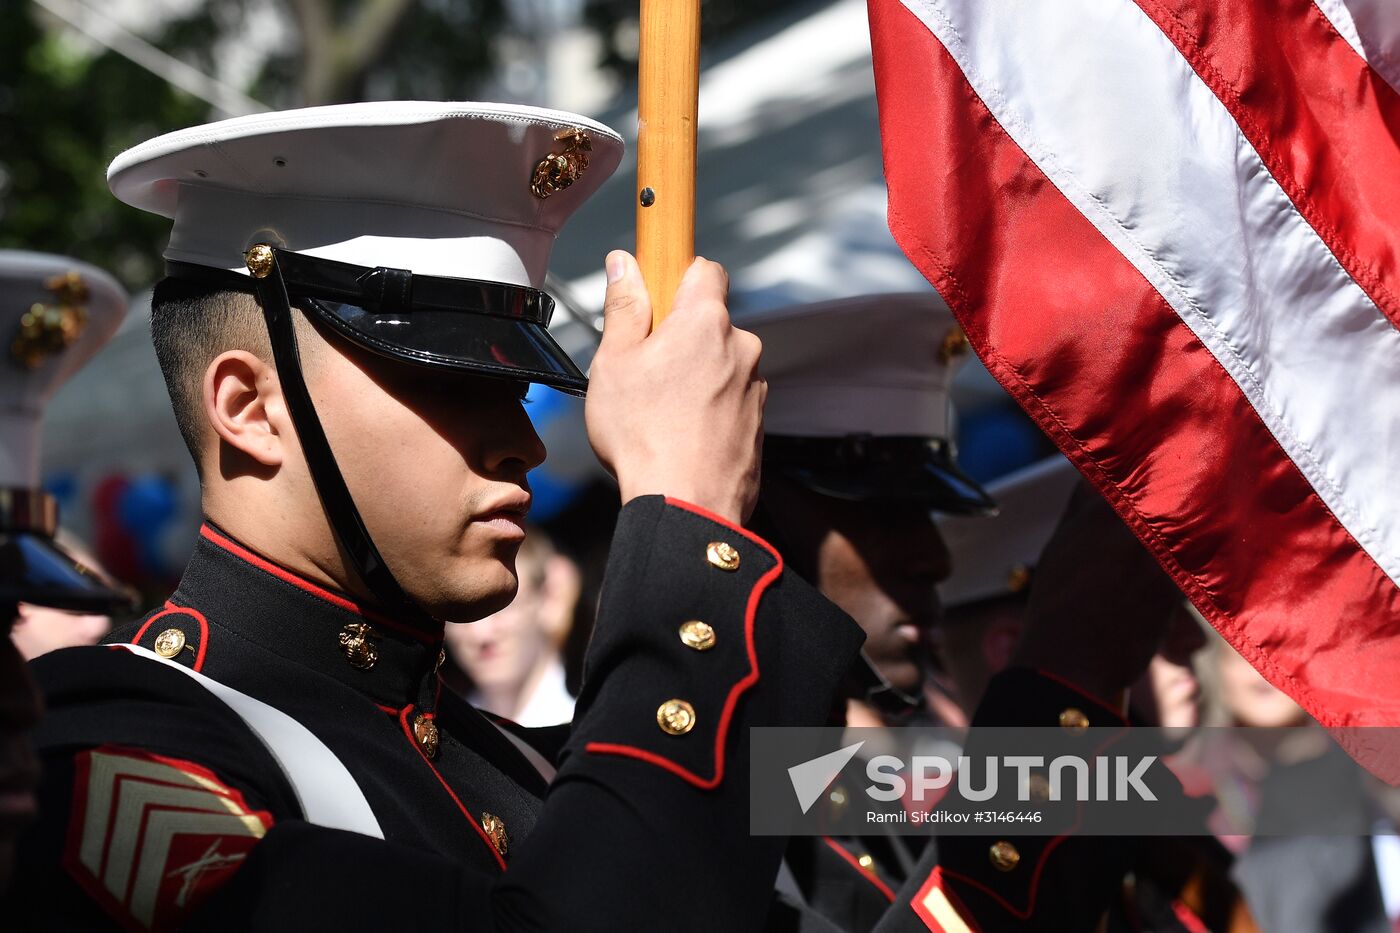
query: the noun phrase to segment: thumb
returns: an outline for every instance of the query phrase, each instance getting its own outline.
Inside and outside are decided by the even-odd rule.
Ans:
[[[652,312],[651,303],[636,260],[628,252],[617,250],[608,254],[605,261],[608,283],[604,307],[604,328],[601,346],[624,346],[639,343],[650,333]]]

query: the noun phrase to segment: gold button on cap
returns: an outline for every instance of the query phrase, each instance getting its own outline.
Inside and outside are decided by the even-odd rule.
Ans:
[[[1089,720],[1083,712],[1076,708],[1071,707],[1062,711],[1059,715],[1059,725],[1064,729],[1071,732],[1082,732],[1091,726]]]
[[[737,549],[725,542],[711,542],[707,547],[707,560],[713,567],[729,572],[736,571],[740,565],[740,555]]]
[[[990,846],[989,857],[992,864],[998,871],[1009,872],[1016,868],[1021,858],[1017,849],[1008,841],[999,841]]]
[[[694,708],[689,702],[679,699],[672,699],[661,704],[657,711],[657,722],[661,729],[668,734],[677,736],[686,734],[693,729],[696,721],[696,714]]]
[[[179,629],[172,628],[161,632],[157,637],[154,644],[155,653],[163,659],[174,659],[186,646],[186,635]]]
[[[256,278],[265,278],[272,272],[274,257],[271,247],[265,244],[257,244],[248,249],[244,255],[246,265],[250,273]]]
[[[688,647],[697,651],[707,651],[716,644],[716,634],[712,626],[702,621],[696,620],[683,622],[679,629],[679,635],[682,642]]]
[[[496,815],[483,811],[481,815],[481,828],[500,856],[505,857],[509,850],[509,840],[504,821]]]
[[[863,854],[858,857],[857,862],[861,868],[869,872],[873,873],[874,869],[874,862],[873,857],[868,854]]]
[[[436,757],[439,746],[439,731],[434,721],[422,714],[418,714],[415,718],[413,726],[414,736],[425,754],[430,758]]]

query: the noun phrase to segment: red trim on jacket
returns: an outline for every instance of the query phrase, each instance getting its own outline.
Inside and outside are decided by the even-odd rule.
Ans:
[[[506,863],[477,820],[467,809],[458,796],[438,771],[419,744],[408,719],[409,713],[414,708],[410,704],[399,713],[399,721],[408,740],[434,775],[491,853],[502,871],[506,871]]]
[[[439,644],[442,640],[442,632],[437,633],[436,637],[395,620],[374,609],[360,604],[341,594],[322,587],[256,554],[205,524],[200,529],[201,536],[211,543],[250,564],[306,592],[343,610],[426,644]]]
[[[1075,693],[1099,707],[1114,717],[1116,726],[1128,726],[1128,719],[1117,709],[1111,704],[1090,693],[1083,688],[1064,678],[1051,672],[1037,668],[1035,673]]]
[[[167,600],[163,609],[150,617],[137,632],[131,641],[132,645],[139,645],[141,640],[156,621],[167,616],[179,614],[188,615],[196,621],[200,630],[199,646],[196,650],[196,656],[193,668],[196,672],[201,671],[206,657],[210,631],[206,617],[196,609],[189,607],[180,607]]]
[[[821,836],[822,840],[838,855],[845,861],[862,877],[878,889],[891,903],[896,899],[895,892],[871,869],[867,869],[861,866],[858,859],[837,841],[827,836]]]
[[[586,752],[631,757],[663,768],[702,790],[715,789],[724,777],[726,737],[739,697],[760,680],[760,673],[754,634],[754,627],[759,604],[768,587],[784,572],[784,562],[778,551],[762,538],[700,507],[669,497],[665,499],[667,505],[688,511],[728,528],[765,550],[776,564],[756,582],[749,594],[744,623],[746,646],[750,667],[750,672],[732,687],[722,710],[715,739],[715,773],[709,778],[701,777],[683,766],[656,753],[629,745],[593,742],[585,746]]]

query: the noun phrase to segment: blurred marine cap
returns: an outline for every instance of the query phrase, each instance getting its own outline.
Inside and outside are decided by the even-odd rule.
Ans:
[[[1056,454],[988,483],[988,491],[998,502],[998,514],[990,520],[973,520],[958,516],[941,516],[937,522],[952,559],[952,575],[938,586],[942,603],[948,609],[1027,591],[1034,568],[1066,508],[1069,498],[1081,475],[1067,458]]]
[[[276,272],[292,304],[317,317],[346,339],[376,353],[412,363],[537,382],[580,394],[587,380],[546,330],[554,303],[542,290],[552,245],[562,225],[615,170],[624,151],[620,137],[607,127],[573,114],[503,104],[398,101],[339,105],[248,116],[169,133],[125,151],[108,168],[108,184],[120,201],[175,221],[166,253],[169,273],[254,292],[252,280]]]
[[[55,500],[40,488],[40,428],[45,406],[60,386],[107,342],[119,326],[127,309],[127,296],[119,284],[103,270],[69,257],[0,249],[0,419],[0,604],[24,602],[64,609],[106,611],[130,605],[130,594],[113,586],[68,553],[54,540],[59,518]]]
[[[955,371],[970,351],[968,341],[944,302],[935,292],[872,295],[790,307],[739,318],[735,323],[761,337],[764,345],[761,369],[769,384],[764,420],[764,466],[816,492],[841,499],[918,502],[938,511],[960,514],[986,514],[996,508],[992,497],[958,468],[952,443],[952,414],[949,392]]]

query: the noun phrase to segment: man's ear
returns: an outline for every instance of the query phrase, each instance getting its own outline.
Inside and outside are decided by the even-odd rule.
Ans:
[[[286,453],[286,409],[274,367],[254,354],[244,351],[226,351],[214,359],[206,370],[202,388],[202,399],[205,417],[221,441],[262,466],[273,468],[282,466]]]

